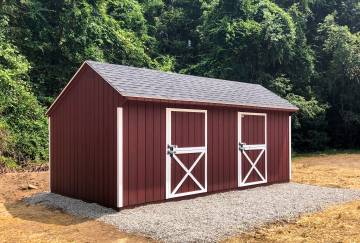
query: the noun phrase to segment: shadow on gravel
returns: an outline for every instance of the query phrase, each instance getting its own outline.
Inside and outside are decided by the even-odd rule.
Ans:
[[[0,208],[0,213],[4,210],[4,213],[9,213],[12,217],[17,218],[28,221],[40,222],[40,223],[57,225],[66,226],[80,224],[91,219],[83,218],[73,217],[62,212],[61,210],[49,208],[41,205],[28,205],[23,202],[19,201],[17,202],[7,202],[3,203],[3,210]]]
[[[60,212],[64,212],[85,220],[96,219],[107,216],[113,215],[117,213],[115,210],[101,206],[95,203],[88,203],[81,200],[76,199],[63,196],[54,193],[46,192],[41,192],[32,195],[23,199],[23,203],[29,206],[36,205],[42,206],[48,210],[56,210]]]

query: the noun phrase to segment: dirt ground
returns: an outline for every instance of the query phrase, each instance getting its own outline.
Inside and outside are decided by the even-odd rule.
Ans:
[[[293,160],[293,181],[301,183],[312,184],[331,187],[353,188],[360,189],[360,154],[339,154],[335,155],[322,155],[306,157],[298,157]]]
[[[330,207],[323,211],[318,213],[305,215],[290,223],[283,223],[273,224],[255,231],[235,237],[229,239],[225,241],[229,243],[242,242],[360,242],[360,200],[348,203]],[[299,183],[312,184],[324,186],[348,188],[360,189],[360,154],[339,154],[335,155],[323,155],[300,157],[293,159],[292,173],[292,180]]]
[[[22,197],[41,191],[48,191],[48,172],[35,172],[33,173],[12,173],[0,175],[0,242],[147,242],[151,240],[119,232],[113,227],[96,221],[77,218],[53,209],[48,209],[42,206],[28,206],[20,201]],[[255,231],[225,240],[230,243],[237,242],[360,242],[360,200],[349,203],[330,207],[321,212],[302,216],[293,222],[273,224]],[[322,155],[298,157],[293,160],[293,181],[301,183],[335,187],[352,188],[360,189],[360,154],[340,154],[336,155]],[[35,185],[37,189],[26,189],[28,184]]]
[[[116,228],[93,220],[82,219],[71,216],[58,210],[48,209],[42,206],[28,206],[21,202],[20,199],[31,194],[42,191],[48,191],[48,172],[33,172],[29,173],[11,173],[0,175],[0,242],[38,242],[36,243],[45,242],[148,242],[151,240],[119,232]],[[27,189],[29,184],[37,187],[37,189]]]

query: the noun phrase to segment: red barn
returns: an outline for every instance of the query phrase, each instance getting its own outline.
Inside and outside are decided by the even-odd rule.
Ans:
[[[260,85],[178,74],[125,66],[86,61],[81,67],[48,110],[50,142],[50,186],[52,192],[67,196],[101,204],[109,207],[118,208],[185,197],[235,189],[241,189],[256,185],[265,185],[289,181],[291,176],[291,115],[297,108]]]

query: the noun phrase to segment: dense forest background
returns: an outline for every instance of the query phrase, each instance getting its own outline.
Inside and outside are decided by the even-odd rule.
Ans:
[[[0,162],[9,165],[23,164],[29,161],[47,161],[47,122],[45,111],[84,60],[94,60],[232,80],[262,84],[299,107],[300,111],[294,116],[293,129],[293,148],[300,152],[320,150],[330,148],[360,148],[360,0],[354,0],[191,0],[11,0],[0,0]]]

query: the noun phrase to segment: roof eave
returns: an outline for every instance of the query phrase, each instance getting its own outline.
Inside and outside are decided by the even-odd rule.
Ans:
[[[264,106],[245,104],[223,103],[207,101],[182,100],[170,99],[166,98],[154,97],[145,97],[135,96],[123,95],[128,99],[126,100],[145,101],[164,103],[189,104],[187,105],[205,105],[209,106],[226,107],[249,109],[266,110],[277,111],[292,112],[290,113],[296,112],[299,110],[297,107],[291,108],[290,107]]]
[[[188,100],[184,99],[180,100],[176,99],[159,97],[151,97],[131,95],[124,93],[126,92],[121,92],[118,88],[114,86],[102,75],[87,61],[84,61],[80,67],[70,80],[65,87],[50,106],[46,113],[47,116],[50,116],[51,111],[61,98],[68,90],[72,82],[78,74],[83,68],[85,64],[87,65],[115,90],[121,95],[128,100],[147,101],[165,103],[172,103],[194,105],[203,105],[223,107],[230,107],[248,109],[267,110],[280,111],[291,112],[295,112],[299,110],[297,107],[291,108],[292,107],[269,106],[264,106],[253,104],[247,104],[231,103],[210,101],[204,100],[205,101],[199,100]]]

